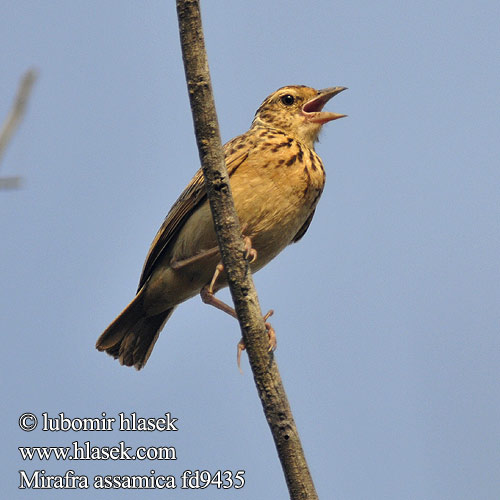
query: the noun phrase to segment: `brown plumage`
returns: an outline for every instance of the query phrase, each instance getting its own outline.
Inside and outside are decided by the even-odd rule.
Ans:
[[[339,87],[317,90],[304,86],[287,86],[276,91],[265,100],[257,111],[250,130],[228,142],[224,147],[225,156],[235,205],[243,230],[256,252],[256,258],[251,263],[252,272],[258,271],[289,244],[298,241],[307,231],[325,183],[325,174],[322,162],[313,149],[323,123],[345,116],[321,110],[326,102],[345,88]],[[227,285],[224,273],[209,287],[220,258],[210,210],[203,183],[203,175],[200,169],[174,204],[153,241],[146,259],[135,298],[97,340],[96,347],[119,359],[120,363],[140,369],[144,366],[164,325],[178,304],[194,296],[204,288],[214,292]]]

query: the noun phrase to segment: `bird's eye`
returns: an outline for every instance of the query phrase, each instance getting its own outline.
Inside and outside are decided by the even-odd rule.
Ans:
[[[281,96],[281,101],[284,105],[289,106],[293,105],[295,101],[295,99],[293,95],[288,94]]]

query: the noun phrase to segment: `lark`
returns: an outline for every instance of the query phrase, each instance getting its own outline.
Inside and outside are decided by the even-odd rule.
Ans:
[[[235,205],[245,239],[247,254],[252,272],[258,271],[290,244],[299,241],[308,229],[325,184],[325,173],[322,161],[315,151],[314,146],[323,125],[347,115],[324,111],[323,107],[331,98],[343,91],[346,87],[335,87],[318,90],[302,85],[282,87],[266,98],[257,111],[249,131],[229,141],[223,148]],[[234,310],[213,295],[228,284],[222,266],[202,172],[200,168],[172,207],[152,243],[143,268],[136,296],[124,310],[108,327],[97,340],[96,348],[111,355],[125,365],[140,369],[144,367],[165,324],[179,304],[200,293],[203,301],[234,315]],[[271,339],[271,347],[275,348],[275,340]],[[239,354],[244,346],[239,342]]]

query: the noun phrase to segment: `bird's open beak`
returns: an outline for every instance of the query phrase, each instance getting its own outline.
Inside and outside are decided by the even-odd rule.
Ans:
[[[309,121],[313,123],[317,123],[322,125],[330,121],[338,119],[347,116],[347,115],[324,111],[321,111],[327,102],[336,95],[348,88],[345,87],[331,87],[318,91],[318,95],[304,104],[302,108],[302,113],[306,118]]]

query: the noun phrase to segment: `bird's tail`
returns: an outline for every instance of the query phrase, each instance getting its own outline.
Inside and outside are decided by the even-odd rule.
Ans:
[[[140,291],[133,300],[99,337],[96,343],[96,348],[100,351],[105,351],[119,361],[122,365],[133,366],[138,370],[144,367],[152,351],[156,341],[163,327],[173,312],[175,308],[169,309],[157,315],[145,317],[142,306],[142,295]]]

